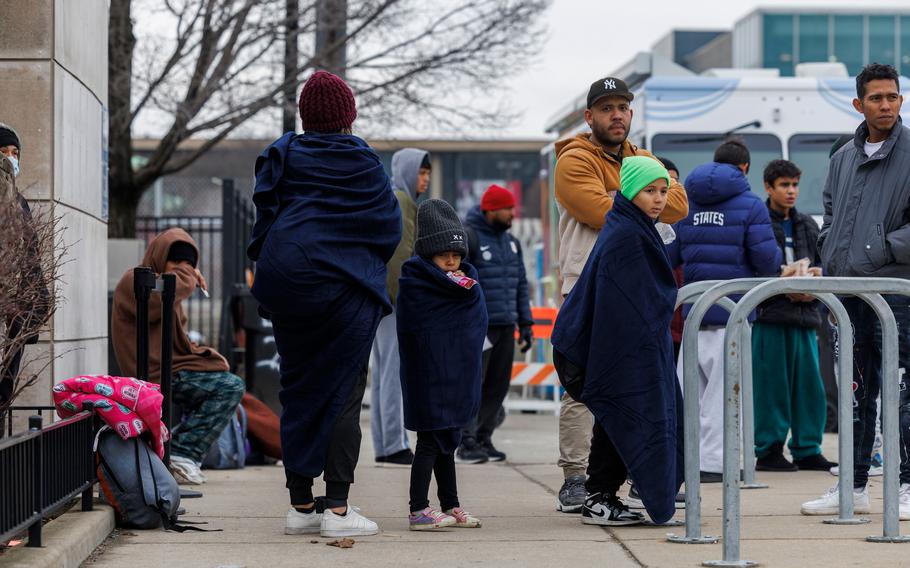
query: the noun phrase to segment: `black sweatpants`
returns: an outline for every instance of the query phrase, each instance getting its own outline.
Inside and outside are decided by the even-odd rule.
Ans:
[[[353,388],[347,404],[335,424],[327,452],[325,469],[323,475],[326,485],[326,508],[341,507],[347,504],[350,486],[354,481],[354,472],[357,465],[361,443],[360,414],[362,401],[365,391],[368,369],[365,365]],[[285,468],[286,478],[286,486],[289,490],[292,505],[300,506],[314,501],[312,489],[314,482],[313,478],[305,477]]]
[[[861,488],[867,484],[876,429],[877,413],[877,398],[880,393],[882,382],[882,335],[880,323],[872,308],[859,298],[843,298],[843,303],[849,314],[854,330],[854,373],[853,377],[854,411],[853,421],[854,435],[854,487]],[[900,378],[899,421],[900,483],[910,483],[910,389],[908,385],[910,378],[905,372]],[[894,314],[898,329],[899,367],[910,371],[910,302],[906,297],[886,295],[884,299],[888,302]],[[845,348],[838,344],[837,349]]]
[[[490,439],[497,424],[497,416],[508,393],[511,377],[515,346],[515,325],[504,325],[488,326],[487,336],[493,346],[483,353],[483,365],[484,373],[480,408],[477,416],[474,421],[466,426],[463,432],[463,438],[480,442]]]
[[[628,472],[626,467],[610,438],[600,425],[595,420],[587,473],[586,490],[588,494],[601,493],[615,495],[627,478]]]
[[[444,452],[434,432],[421,431],[417,432],[417,441],[413,463],[411,468],[409,512],[421,511],[429,506],[428,494],[432,475],[435,474],[438,490],[437,494],[439,499],[441,510],[445,511],[460,506],[458,501],[454,452]]]

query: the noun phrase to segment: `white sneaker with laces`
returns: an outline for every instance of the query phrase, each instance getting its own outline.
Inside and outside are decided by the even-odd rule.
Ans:
[[[342,537],[365,536],[375,535],[379,533],[379,528],[377,524],[361,515],[355,508],[349,506],[345,515],[339,515],[327,508],[322,516],[320,534],[324,537]]]
[[[901,521],[910,520],[910,484],[904,484],[900,485],[899,496],[899,517]]]
[[[801,507],[801,513],[804,515],[835,515],[839,513],[839,493],[838,486],[834,486],[825,493],[820,498],[803,503]],[[860,490],[855,489],[853,494],[854,502],[854,513],[859,514],[868,514],[871,512],[869,495],[867,487]]]
[[[285,531],[285,535],[315,534],[319,534],[321,529],[323,514],[314,511],[308,514],[302,513],[291,507],[287,514]]]
[[[179,484],[184,484],[199,485],[204,483],[208,480],[201,470],[200,465],[188,458],[176,455],[170,455],[170,470]]]

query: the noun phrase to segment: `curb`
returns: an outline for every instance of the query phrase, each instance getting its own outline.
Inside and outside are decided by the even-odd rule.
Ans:
[[[84,512],[76,510],[67,512],[44,526],[42,532],[43,548],[29,548],[22,546],[7,550],[0,558],[0,568],[77,568],[107,537],[115,527],[114,511],[110,506],[95,502],[93,511]]]

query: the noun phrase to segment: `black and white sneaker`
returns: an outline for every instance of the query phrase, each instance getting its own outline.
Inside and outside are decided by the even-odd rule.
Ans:
[[[495,462],[504,461],[506,458],[506,454],[500,451],[495,448],[490,440],[487,439],[480,442],[480,446],[484,451],[488,457],[490,462]]]
[[[480,445],[472,441],[466,441],[458,448],[455,454],[455,459],[456,463],[467,464],[480,464],[488,462],[489,458],[486,452]]]
[[[585,487],[585,483],[586,479],[584,475],[576,474],[566,478],[558,494],[558,499],[557,510],[566,513],[581,513],[587,494]]]
[[[615,495],[596,493],[588,496],[585,502],[582,512],[582,522],[585,524],[611,526],[633,525],[643,523],[644,517],[639,513],[630,511],[628,507]]]
[[[632,484],[627,497],[623,501],[627,504],[630,509],[645,509],[645,507],[638,492],[636,487]],[[675,499],[675,509],[685,509],[685,492],[679,492]]]

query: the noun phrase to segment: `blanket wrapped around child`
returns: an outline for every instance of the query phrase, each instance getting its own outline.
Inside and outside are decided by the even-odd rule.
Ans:
[[[584,370],[586,378],[582,398],[617,449],[651,518],[658,523],[667,522],[675,513],[675,499],[683,479],[682,402],[675,371],[670,325],[674,309],[677,288],[663,243],[650,219],[633,203],[618,194],[580,278],[559,313],[552,338],[552,345],[572,363]]]
[[[459,430],[472,420],[479,408],[482,379],[482,351],[488,323],[485,299],[480,284],[468,288],[452,279],[432,262],[415,255],[403,264],[396,305],[405,425],[411,431]],[[470,278],[477,280],[476,268],[463,262],[460,269]]]
[[[151,446],[162,459],[164,455],[164,444],[169,438],[169,433],[161,419],[163,398],[160,389],[160,385],[128,377],[115,377],[103,375],[79,376],[64,380],[53,388],[53,396],[58,415],[62,418],[70,417],[80,412],[84,402],[90,402],[98,415],[124,440],[147,433],[151,440]]]

